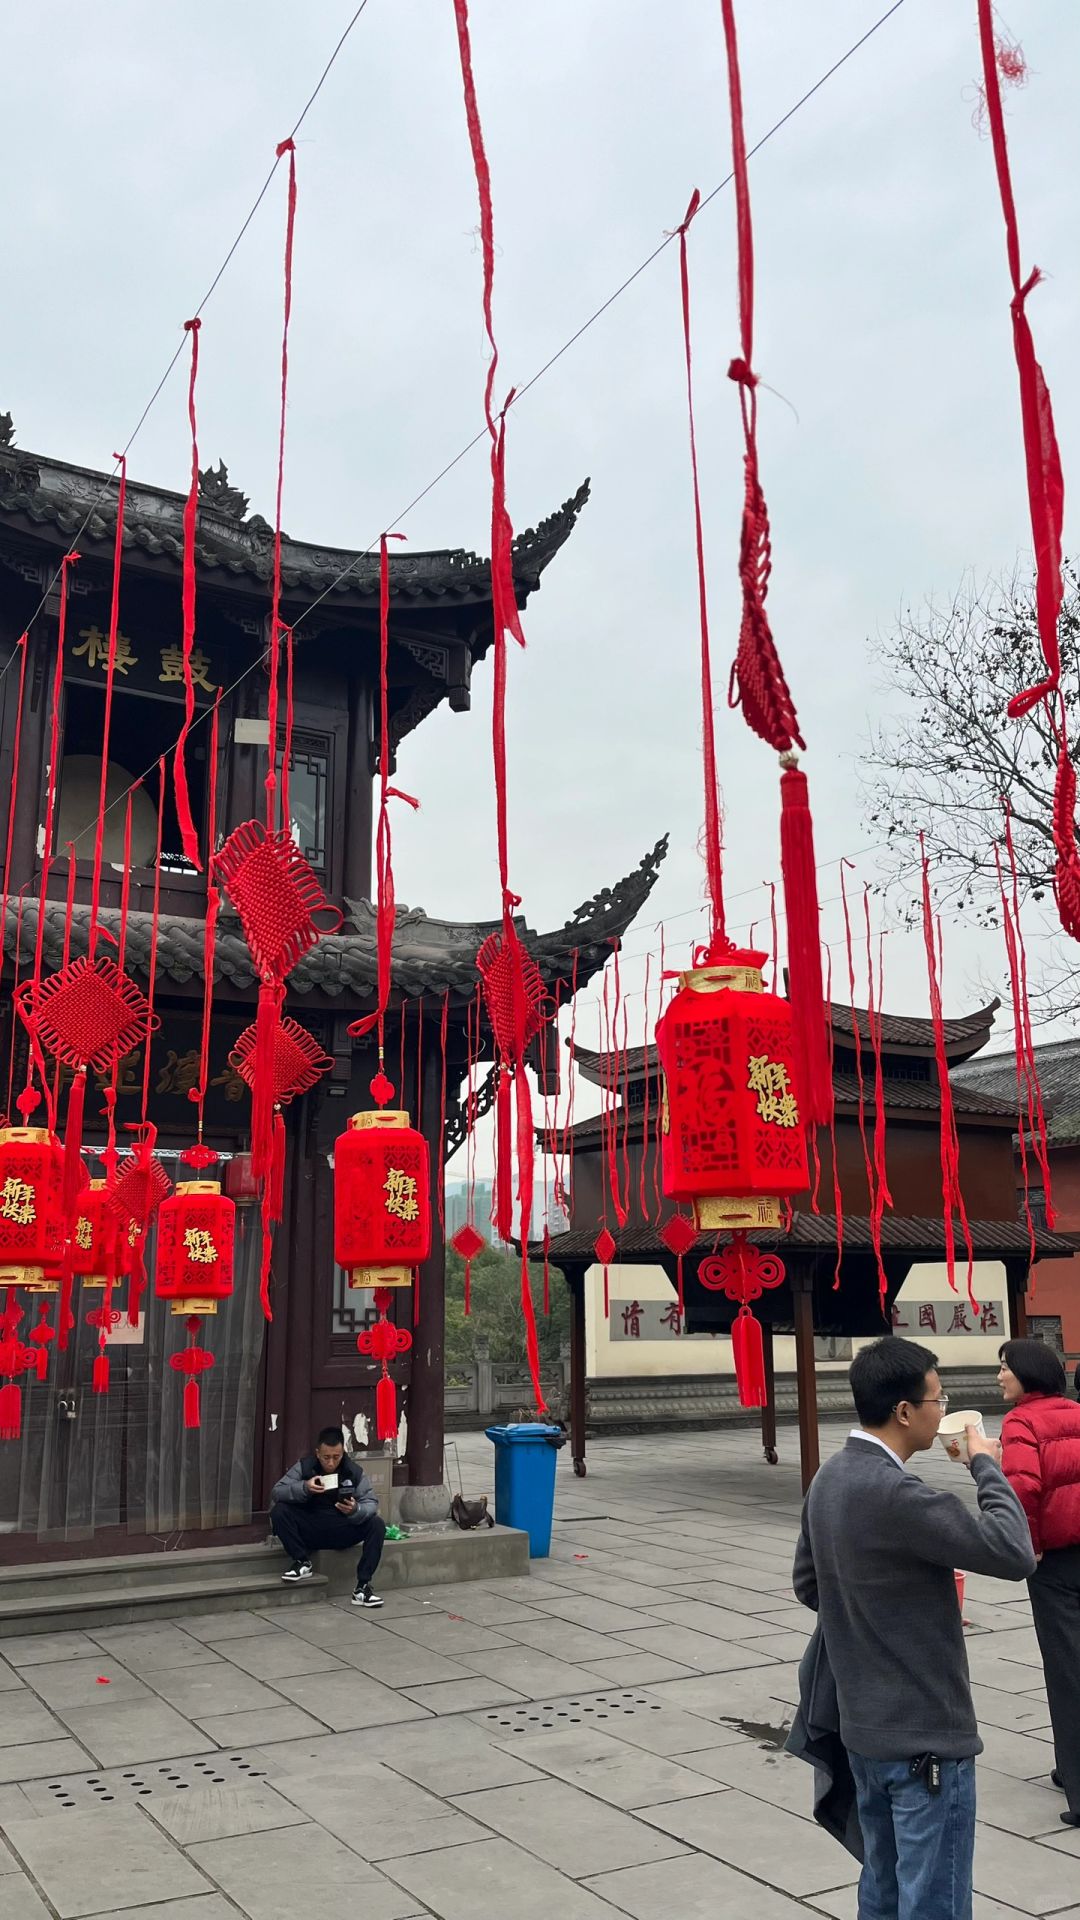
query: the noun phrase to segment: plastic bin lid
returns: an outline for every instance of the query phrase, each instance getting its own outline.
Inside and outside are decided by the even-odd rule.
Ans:
[[[522,1422],[491,1426],[485,1429],[487,1437],[499,1441],[534,1440],[545,1439],[551,1436],[561,1435],[562,1430],[559,1426],[543,1422]]]

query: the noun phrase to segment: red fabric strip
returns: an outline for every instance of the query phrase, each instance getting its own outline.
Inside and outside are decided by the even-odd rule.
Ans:
[[[11,782],[3,875],[2,902],[0,909],[0,955],[6,926],[6,917],[9,894],[12,851],[18,792],[18,782],[28,643],[28,633],[22,632],[17,642],[20,660],[12,759]]]
[[[447,1094],[447,1068],[449,988],[444,994],[440,1018],[440,1096],[437,1181],[437,1209],[440,1233],[445,1235],[445,1149]]]
[[[844,920],[850,1007],[851,1011],[858,1096],[858,1123],[867,1185],[868,1211],[872,1221],[875,1207],[875,1182],[866,1124],[865,1080],[862,1058],[862,1042],[856,1005],[853,937],[845,879],[845,868],[854,864],[843,858],[840,863],[840,881]]]
[[[209,1059],[216,945],[216,929],[220,908],[220,891],[214,880],[215,869],[212,860],[208,869],[207,902],[203,952],[204,983],[198,1090],[198,1107],[200,1138],[202,1129],[209,1072]],[[213,851],[216,841],[220,694],[220,687],[217,692],[211,721],[208,811],[208,845]]]
[[[687,242],[688,228],[700,205],[700,193],[695,189],[679,230],[681,303],[684,347],[698,592],[704,795],[704,845],[707,883],[711,912],[709,946],[725,939],[721,819],[715,741],[714,702],[704,545],[694,407],[690,294]]]
[[[166,761],[162,756],[158,762],[158,802],[150,953],[149,958],[147,996],[148,1004],[147,1025],[144,1043],[143,1077],[141,1096],[141,1120],[144,1126],[147,1122],[154,1006],[155,995],[160,907],[164,801],[166,788]]]
[[[837,1241],[837,1250],[833,1290],[839,1290],[841,1283],[841,1272],[843,1253],[843,1204],[838,1162],[835,1102],[829,1119],[831,1166]],[[831,949],[826,946],[826,996],[831,1009],[833,987]],[[830,1069],[832,1074],[835,1055],[835,1032],[830,1018],[827,1037]]]
[[[1042,276],[1036,267],[1026,279],[1022,277],[1019,231],[1012,183],[999,78],[992,0],[978,0],[978,19],[984,94],[1006,234],[1008,268],[1012,288],[1011,311],[1014,353],[1018,372],[1031,530],[1036,563],[1036,610],[1039,635],[1048,672],[1044,680],[1009,701],[1009,716],[1020,717],[1059,689],[1061,665],[1057,625],[1063,597],[1061,555],[1064,485],[1049,390],[1035,352],[1025,301]]]
[[[1025,1076],[1032,1129],[1032,1140],[1043,1181],[1047,1226],[1053,1231],[1055,1216],[1052,1199],[1046,1116],[1037,1065],[1031,1018],[1026,949],[1022,925],[1018,873],[1010,809],[1005,802],[1005,838],[1010,870],[1012,916],[1018,965],[1019,1007]]]
[[[390,750],[388,674],[390,589],[388,539],[404,539],[401,534],[380,535],[379,611],[380,617],[380,697],[379,770],[380,792],[376,836],[376,894],[377,1004],[375,1012],[351,1024],[350,1033],[361,1037],[377,1027],[380,1069],[384,1062],[385,1036],[385,1015],[391,992],[392,951],[396,917],[396,900],[392,852],[392,829],[388,802],[391,797],[400,798],[415,810],[420,802],[389,784]],[[404,1099],[404,1083],[400,1095]]]
[[[200,319],[194,318],[184,323],[192,339],[187,402],[192,453],[189,489],[183,513],[182,610],[182,646],[184,681],[184,717],[174,752],[174,789],[184,857],[198,870],[202,870],[197,835],[191,809],[186,764],[186,743],[195,714],[195,696],[191,662],[195,630],[196,601],[195,538],[198,508],[199,466],[195,396],[198,367]]]
[[[60,715],[63,696],[64,653],[68,602],[68,571],[81,557],[75,552],[70,552],[62,558],[61,567],[56,660],[54,673],[50,727],[49,765],[38,913],[33,968],[33,980],[36,988],[41,985],[46,902],[53,855],[54,822],[59,766]]]
[[[286,152],[289,156],[286,230],[284,260],[284,310],[281,357],[281,383],[270,630],[268,710],[269,729],[268,768],[265,784],[267,831],[274,832],[276,824],[275,816],[279,661],[281,630],[280,626],[282,514],[288,375],[288,337],[292,300],[293,245],[297,194],[294,141],[290,138],[278,144],[276,151],[279,160]],[[282,804],[282,824],[287,830],[290,822]]]
[[[15,945],[14,949],[12,993],[13,999],[20,982],[20,970],[22,923],[25,891],[25,887],[19,891],[17,902]],[[11,1028],[5,1111],[7,1118],[7,1124],[11,1124],[16,1039],[18,1031],[17,1023],[13,1018],[10,1023]]]
[[[870,916],[869,889],[866,885],[863,896],[868,986],[867,1020],[874,1062],[874,1087],[875,1105],[873,1147],[874,1178],[870,1218],[872,1243],[878,1274],[879,1296],[884,1313],[887,1291],[887,1279],[882,1256],[882,1224],[885,1205],[892,1207],[892,1197],[888,1186],[886,1162],[886,1119],[881,1026],[882,958],[879,954],[878,982],[875,989],[873,945]]]
[[[120,470],[114,550],[106,674],[98,816],[95,833],[90,920],[88,938],[89,959],[94,959],[97,941],[109,757],[109,746],[119,624],[119,598],[127,477],[126,457],[122,453],[113,455],[120,464]]]
[[[950,1284],[955,1289],[955,1214],[959,1217],[967,1255],[967,1289],[972,1306],[976,1308],[973,1291],[973,1253],[967,1214],[959,1179],[959,1145],[945,1043],[941,988],[941,922],[933,913],[929,877],[929,859],[925,851],[924,835],[920,834],[922,881],[921,897],[923,926],[940,1101],[940,1155],[942,1178],[943,1216],[947,1271]]]

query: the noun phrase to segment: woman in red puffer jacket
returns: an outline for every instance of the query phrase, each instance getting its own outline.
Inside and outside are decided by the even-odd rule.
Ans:
[[[1080,1406],[1066,1397],[1065,1370],[1055,1351],[1039,1340],[1023,1339],[1006,1342],[1000,1350],[999,1386],[1009,1409],[1002,1427],[1002,1469],[1025,1509],[1039,1565],[1029,1583],[1034,1622],[1042,1657],[1055,1746],[1054,1782],[1066,1792],[1070,1811],[1060,1816],[1065,1824],[1080,1827]]]

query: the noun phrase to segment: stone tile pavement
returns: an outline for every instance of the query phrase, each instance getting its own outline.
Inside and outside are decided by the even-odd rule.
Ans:
[[[784,1434],[782,1465],[769,1469],[751,1432],[606,1439],[591,1446],[589,1479],[577,1482],[561,1455],[553,1555],[528,1577],[392,1594],[379,1615],[355,1615],[343,1601],[0,1640],[0,1912],[5,1920],[129,1916],[129,1920],[409,1920],[614,1920],[791,1920],[812,1914],[854,1920],[856,1865],[810,1822],[811,1771],[781,1753],[809,1622],[788,1583],[800,1504],[794,1435]],[[1025,1589],[973,1578],[968,1587],[969,1653],[987,1751],[980,1763],[976,1920],[1080,1916],[1080,1834],[1061,1827],[1039,1662]],[[492,1454],[482,1435],[458,1441],[468,1493],[491,1489]],[[927,1476],[971,1496],[966,1476],[938,1453],[919,1464]]]

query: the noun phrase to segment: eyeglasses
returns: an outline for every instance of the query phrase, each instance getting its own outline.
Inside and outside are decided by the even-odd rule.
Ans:
[[[928,1404],[939,1405],[943,1417],[949,1407],[949,1397],[947,1393],[943,1393],[937,1396],[928,1396],[920,1401],[909,1401],[905,1403],[896,1403],[892,1411],[895,1413],[900,1404],[908,1404],[912,1406],[920,1406]]]

